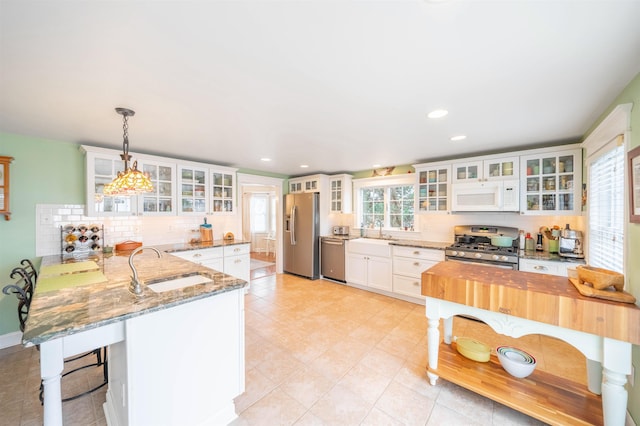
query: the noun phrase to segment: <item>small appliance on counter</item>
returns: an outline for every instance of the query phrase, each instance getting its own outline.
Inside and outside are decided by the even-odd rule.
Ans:
[[[337,236],[348,236],[350,232],[349,226],[333,226],[332,231],[332,235]]]
[[[578,258],[584,258],[583,243],[583,239],[582,232],[580,231],[570,229],[569,223],[561,232],[559,242],[559,255],[563,257]]]

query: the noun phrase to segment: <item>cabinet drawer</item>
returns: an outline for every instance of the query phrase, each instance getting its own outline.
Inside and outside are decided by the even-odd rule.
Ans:
[[[519,266],[520,271],[554,275],[563,276],[568,276],[567,267],[571,265],[565,262],[546,261],[526,259],[520,259]]]
[[[238,244],[234,245],[224,246],[224,255],[225,257],[245,254],[249,254],[250,252],[250,245],[248,244]]]
[[[428,260],[437,261],[444,261],[444,251],[442,250],[428,249],[415,247],[393,246],[393,255],[396,256],[408,257]]]
[[[423,297],[421,294],[421,282],[420,278],[412,278],[403,276],[393,275],[393,292],[409,296],[416,297]]]
[[[421,273],[437,263],[436,261],[415,259],[406,258],[398,257],[393,257],[393,275],[397,274],[417,278],[418,282],[421,276]]]
[[[174,256],[200,264],[204,262],[209,260],[223,257],[223,247],[215,247],[213,248],[202,249],[194,250],[189,250],[180,252],[170,253]]]

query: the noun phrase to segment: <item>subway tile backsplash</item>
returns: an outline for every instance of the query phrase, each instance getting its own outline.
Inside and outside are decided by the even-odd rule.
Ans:
[[[54,204],[36,204],[36,256],[60,254],[63,248],[61,228],[70,224],[75,226],[83,224],[88,226],[92,224],[104,225],[104,232],[102,244],[112,246],[122,241],[131,240],[139,241],[148,245],[178,243],[186,242],[191,238],[197,236],[195,232],[202,221],[201,217],[180,216],[160,217],[117,216],[113,217],[90,217],[84,215],[84,205]],[[222,236],[224,230],[220,229],[216,233]],[[234,225],[228,224],[231,231]]]

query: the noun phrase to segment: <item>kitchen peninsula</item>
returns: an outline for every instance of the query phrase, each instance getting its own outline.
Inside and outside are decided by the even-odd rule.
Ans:
[[[43,257],[41,272],[31,306],[23,338],[23,343],[40,345],[40,365],[44,388],[44,425],[62,425],[60,377],[65,357],[109,345],[109,382],[104,412],[110,425],[175,424],[226,424],[236,416],[233,399],[244,391],[244,304],[243,291],[246,281],[167,254],[160,258],[151,250],[144,250],[133,258],[139,279],[143,282],[143,294],[139,298],[128,291],[131,272],[128,255],[98,256],[85,263],[96,265],[91,274],[103,274],[103,279],[92,279],[93,284],[82,284],[82,271],[67,275],[68,286],[48,289],[42,271],[62,263],[60,255]],[[148,284],[195,276],[204,277],[208,282],[160,292],[151,291]]]
[[[441,377],[548,423],[587,424],[624,425],[627,402],[626,377],[631,371],[631,345],[640,343],[640,308],[633,304],[612,302],[581,296],[567,278],[563,277],[449,262],[441,262],[422,273],[422,293],[426,298],[426,315],[428,319],[428,376],[432,386]],[[557,377],[537,371],[525,379],[513,379],[493,360],[488,363],[469,362],[450,347],[452,340],[453,319],[455,315],[468,315],[484,321],[496,332],[513,337],[519,337],[529,334],[544,334],[567,342],[582,352],[587,360],[588,390]],[[444,344],[440,343],[439,319],[444,319]]]

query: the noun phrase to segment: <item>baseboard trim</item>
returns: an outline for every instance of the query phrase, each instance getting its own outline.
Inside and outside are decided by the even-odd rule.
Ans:
[[[22,332],[16,331],[17,332],[8,333],[0,336],[0,349],[2,349],[21,344],[22,342]]]

